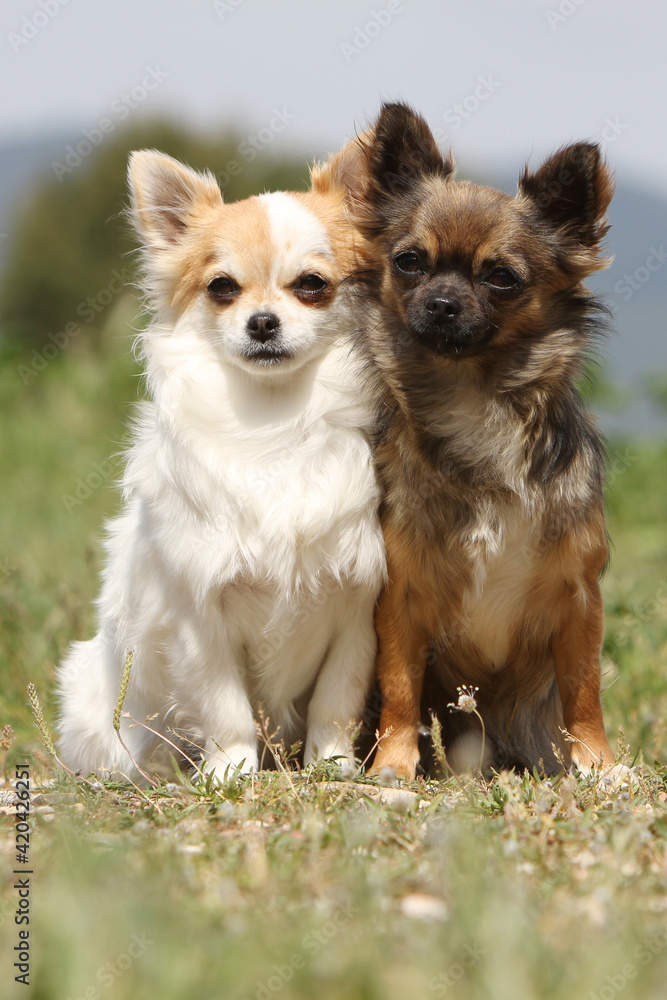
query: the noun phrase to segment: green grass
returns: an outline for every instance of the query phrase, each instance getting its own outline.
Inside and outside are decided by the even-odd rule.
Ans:
[[[70,640],[92,635],[102,521],[118,507],[113,476],[89,477],[122,446],[129,407],[140,391],[126,336],[113,333],[134,307],[124,302],[100,349],[77,341],[24,386],[16,367],[26,359],[6,356],[0,368],[3,429],[0,446],[4,498],[0,514],[0,729],[9,723],[17,734],[4,771],[26,757],[45,789],[33,793],[31,987],[14,984],[15,834],[11,795],[0,796],[0,974],[4,995],[59,1000],[82,997],[182,1000],[418,1000],[454,996],[474,1000],[660,998],[667,975],[667,797],[665,786],[667,660],[667,444],[613,443],[608,497],[612,560],[603,585],[607,609],[605,718],[613,743],[622,725],[629,748],[624,758],[641,762],[638,781],[611,792],[569,775],[553,781],[506,774],[486,783],[471,778],[416,782],[404,796],[364,781],[340,783],[325,769],[316,774],[272,772],[232,782],[220,793],[169,784],[149,793],[110,785],[89,787],[56,772],[39,742],[28,705],[26,684],[35,682],[50,726],[54,720],[53,669]],[[82,502],[71,504],[80,480]]]

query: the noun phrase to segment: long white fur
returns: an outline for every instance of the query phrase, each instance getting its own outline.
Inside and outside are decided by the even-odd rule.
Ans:
[[[149,283],[153,267],[160,311],[142,341],[152,401],[141,404],[123,483],[124,509],[110,524],[96,638],[73,645],[58,672],[61,703],[60,744],[63,760],[80,772],[137,774],[113,730],[112,719],[127,651],[133,650],[133,669],[124,709],[139,722],[157,713],[150,725],[166,733],[175,718],[204,748],[201,770],[221,777],[229,768],[250,771],[258,766],[256,722],[260,704],[277,733],[288,740],[305,737],[305,762],[341,755],[354,764],[351,729],[361,714],[371,678],[375,651],[373,608],[384,574],[384,550],[377,514],[379,498],[369,440],[371,417],[360,364],[346,336],[351,326],[342,288],[332,306],[311,310],[291,300],[280,265],[268,277],[270,300],[251,305],[278,313],[296,360],[284,372],[278,367],[257,374],[237,356],[243,340],[245,319],[230,309],[212,331],[204,298],[196,298],[173,325],[165,290],[166,271],[159,240],[147,250]],[[280,193],[259,199],[269,219],[275,261],[330,249],[324,224],[291,195]],[[141,767],[150,767],[154,741],[146,730],[122,720],[123,738]],[[168,171],[171,164],[148,161],[142,173]]]

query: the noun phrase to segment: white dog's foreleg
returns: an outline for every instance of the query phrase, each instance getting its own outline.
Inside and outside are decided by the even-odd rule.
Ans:
[[[221,630],[208,628],[201,622],[182,622],[178,644],[182,655],[175,659],[172,669],[177,686],[174,692],[177,701],[202,735],[204,743],[200,769],[202,774],[215,772],[216,780],[223,780],[225,775],[233,772],[250,773],[258,768],[257,738],[254,716],[245,685],[244,671],[240,664],[241,655]]]
[[[309,707],[307,734],[304,760],[306,765],[320,759],[335,757],[346,758],[339,762],[346,771],[353,771],[356,767],[353,747],[354,729],[360,720],[371,683],[376,649],[376,638],[373,622],[375,594],[355,592],[351,596],[345,615],[345,625],[330,649],[320,672]]]
[[[234,772],[249,773],[258,769],[258,758],[256,728],[251,706],[244,688],[236,671],[228,671],[223,684],[219,682],[215,691],[211,691],[207,704],[201,711],[201,728],[206,737],[205,750],[200,767],[202,774],[215,772],[216,779],[221,780]]]

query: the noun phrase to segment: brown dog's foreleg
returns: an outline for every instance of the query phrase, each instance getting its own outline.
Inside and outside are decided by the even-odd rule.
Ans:
[[[558,686],[562,704],[565,728],[575,741],[571,745],[572,762],[582,771],[589,772],[593,766],[613,764],[613,755],[605,733],[600,698],[600,653],[603,635],[603,606],[598,581],[594,579],[586,582],[567,598],[560,627],[553,639],[552,650]]]
[[[411,620],[410,607],[403,587],[390,581],[380,598],[376,612],[376,627],[378,638],[377,672],[383,699],[383,705],[380,724],[380,739],[371,774],[376,775],[386,768],[391,768],[398,778],[413,781],[419,759],[418,739],[421,694],[428,649],[428,636],[425,629]]]

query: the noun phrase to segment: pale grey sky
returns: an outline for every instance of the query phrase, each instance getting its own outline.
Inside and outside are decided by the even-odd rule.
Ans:
[[[516,169],[530,155],[533,161],[575,137],[601,138],[615,169],[627,179],[646,183],[667,198],[667,140],[664,74],[667,33],[667,4],[656,0],[279,0],[3,0],[0,12],[0,88],[0,142],[67,130],[76,135],[95,129],[104,117],[116,126],[123,117],[166,113],[196,127],[235,123],[260,136],[258,145],[293,149],[306,156],[339,146],[343,139],[374,117],[382,98],[404,98],[417,106],[462,162],[485,171]]]

